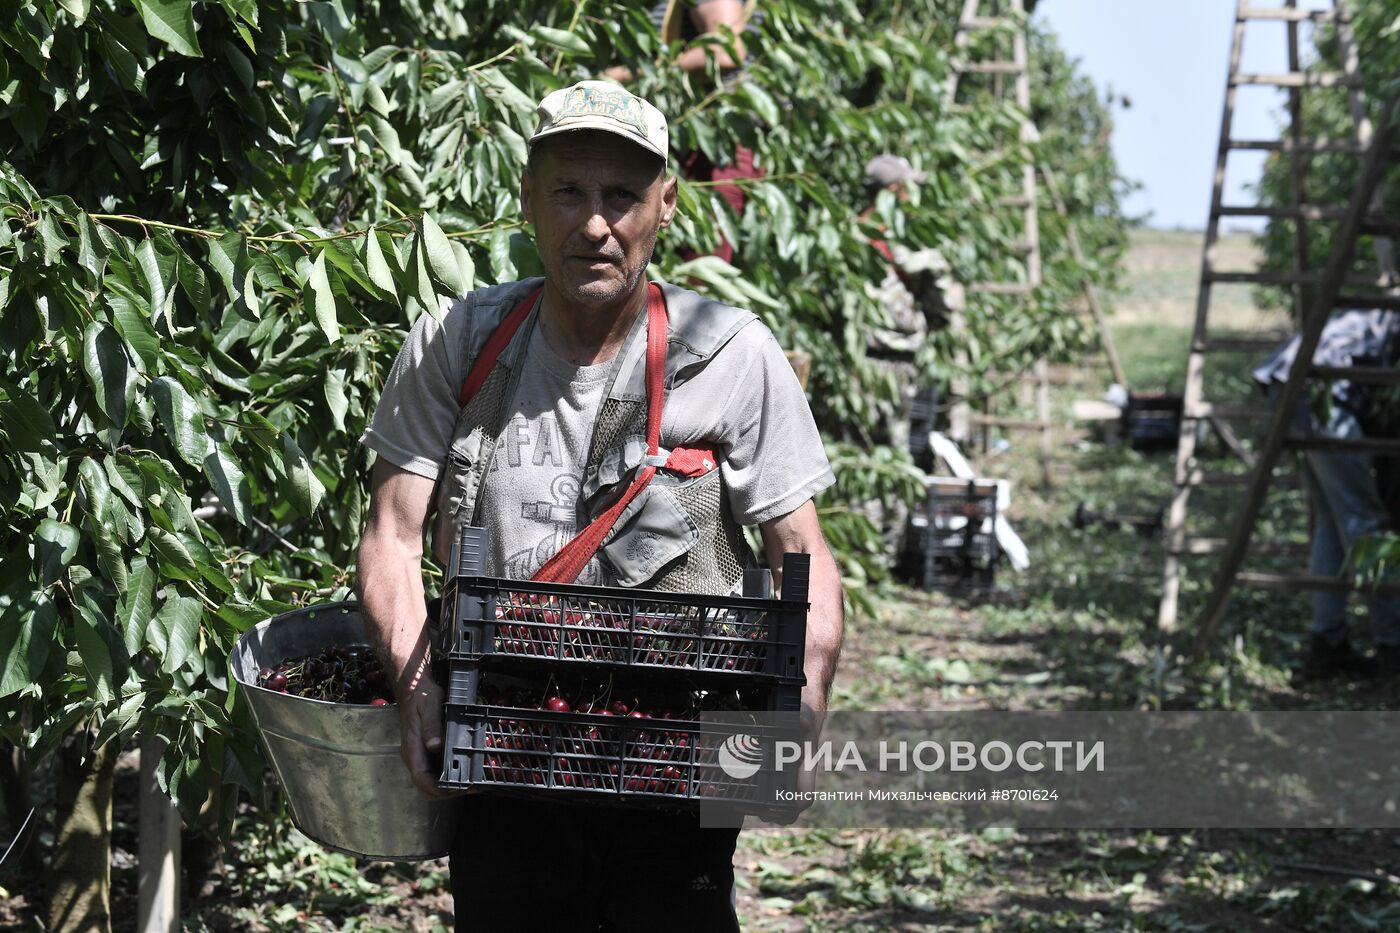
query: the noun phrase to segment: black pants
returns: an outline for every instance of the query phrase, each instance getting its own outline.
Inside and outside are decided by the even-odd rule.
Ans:
[[[669,933],[738,933],[739,927],[731,898],[734,877],[732,862],[738,829],[701,829],[695,815],[588,804],[562,804],[487,794],[469,796],[449,862],[457,930],[461,933],[491,933],[538,930],[565,933],[576,931],[619,933],[665,930]]]

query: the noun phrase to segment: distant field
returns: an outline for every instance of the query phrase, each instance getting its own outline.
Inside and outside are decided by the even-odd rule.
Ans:
[[[1194,320],[1198,292],[1203,233],[1195,231],[1164,231],[1144,229],[1132,232],[1126,263],[1126,292],[1114,300],[1116,321],[1127,324],[1144,322],[1190,327]],[[1278,326],[1277,312],[1261,312],[1255,306],[1251,286],[1215,285],[1210,316],[1213,327],[1223,329],[1253,329]],[[1218,240],[1214,265],[1221,270],[1250,270],[1258,264],[1258,251],[1248,234],[1229,234]]]
[[[1197,305],[1203,233],[1194,231],[1166,231],[1145,229],[1132,232],[1125,262],[1124,291],[1112,298],[1111,326],[1134,388],[1140,391],[1164,390],[1182,391],[1185,365]],[[1209,317],[1211,333],[1280,333],[1288,326],[1280,312],[1258,309],[1251,286],[1215,285]],[[1259,254],[1249,234],[1232,234],[1222,237],[1216,247],[1215,268],[1237,271],[1254,269]],[[1254,361],[1253,355],[1231,359],[1217,354],[1210,377],[1237,381]],[[1227,392],[1215,394],[1235,396],[1240,390],[1232,385]]]

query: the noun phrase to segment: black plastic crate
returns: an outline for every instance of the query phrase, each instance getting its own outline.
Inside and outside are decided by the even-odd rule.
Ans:
[[[444,589],[438,649],[442,656],[454,659],[492,658],[503,661],[540,661],[634,669],[677,670],[703,674],[797,682],[803,677],[810,558],[804,554],[785,554],[783,565],[783,599],[770,599],[766,571],[745,573],[745,596],[715,596],[502,579],[482,576],[486,546],[484,529],[466,527],[454,545],[447,584]]]
[[[906,548],[900,562],[902,574],[926,590],[962,593],[985,593],[994,589],[996,569],[1000,562],[1001,550],[995,534],[997,488],[995,483],[987,481],[936,478],[929,484],[925,500],[911,514],[905,538]]]
[[[443,788],[476,789],[644,806],[691,808],[707,800],[734,812],[781,820],[796,815],[797,803],[778,803],[780,792],[797,790],[798,770],[779,771],[772,767],[778,740],[797,740],[796,716],[791,729],[753,723],[740,730],[733,725],[674,719],[637,719],[578,713],[557,713],[504,707],[447,705],[443,768],[439,783]],[[734,778],[721,763],[721,748],[736,741],[762,765],[748,778]]]
[[[540,699],[544,698],[555,675],[541,671],[532,676],[521,666],[503,664],[496,658],[488,656],[482,659],[449,659],[438,674],[445,692],[447,705],[471,706],[480,704],[483,677],[495,682],[504,680],[538,689]],[[717,693],[733,697],[738,709],[768,713],[799,712],[805,679],[776,681],[757,679],[745,682],[738,678],[726,678]],[[697,691],[702,688],[701,678],[692,678],[682,671],[627,671],[627,688],[656,693],[658,688],[670,693]],[[569,667],[559,671],[561,681],[568,681],[568,674],[583,675],[588,669]],[[586,678],[598,684],[610,679],[605,674]],[[570,689],[576,684],[568,682]],[[707,692],[716,693],[713,687]]]
[[[1182,417],[1184,410],[1183,396],[1164,393],[1130,394],[1122,416],[1123,433],[1134,449],[1147,451],[1175,449],[1178,445]]]

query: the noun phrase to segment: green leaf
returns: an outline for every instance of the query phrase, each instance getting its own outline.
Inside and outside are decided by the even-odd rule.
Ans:
[[[84,329],[82,364],[95,392],[95,399],[99,408],[118,429],[125,427],[128,407],[134,399],[136,388],[121,337],[105,323],[94,321]]]
[[[23,390],[12,393],[8,401],[0,402],[0,426],[8,438],[8,444],[12,450],[26,452],[47,452],[52,450],[56,430],[49,412],[34,398]]]
[[[127,569],[124,559],[123,547],[116,527],[93,514],[88,514],[85,521],[95,549],[99,568],[111,582],[118,593],[124,592],[128,585]]]
[[[376,231],[370,230],[365,237],[364,254],[363,261],[371,282],[385,293],[396,297],[397,291],[392,273],[384,257]]]
[[[87,214],[79,214],[77,220],[79,235],[79,261],[81,266],[92,275],[95,281],[100,283],[105,268],[108,251],[93,222]]]
[[[251,509],[251,492],[249,484],[241,467],[227,443],[220,441],[213,444],[213,449],[204,460],[204,472],[220,501],[239,524],[248,526]]]
[[[418,236],[415,240],[412,260],[413,264],[415,289],[413,295],[425,309],[436,318],[441,319],[437,296],[432,284],[425,259],[425,252],[422,237]]]
[[[324,389],[325,397],[336,427],[340,432],[345,430],[345,417],[348,410],[348,400],[346,392],[346,376],[344,370],[338,369],[331,369],[327,374]]]
[[[146,642],[146,631],[151,622],[155,579],[155,572],[141,555],[132,560],[128,575],[128,585],[120,595],[115,620],[129,655],[135,656]]]
[[[325,491],[324,486],[316,476],[308,459],[293,437],[290,430],[282,433],[284,490],[295,507],[303,514],[310,515],[316,510]]]
[[[243,52],[230,42],[224,41],[220,46],[225,61],[235,73],[244,90],[253,91],[255,77],[252,63]]]
[[[241,280],[238,271],[239,267],[247,264],[246,246],[244,236],[230,231],[217,239],[207,241],[209,261],[224,287],[226,294],[232,299],[239,293],[238,284]]]
[[[461,242],[453,240],[451,245],[458,267],[462,291],[458,293],[463,296],[471,291],[475,283],[475,265],[468,250]]]
[[[78,652],[87,673],[89,693],[100,702],[110,702],[115,699],[118,686],[116,674],[117,667],[110,646],[101,633],[102,617],[90,607],[84,599],[75,604],[74,620]]]
[[[382,89],[377,82],[371,81],[365,87],[366,92],[365,101],[374,112],[386,117],[390,114],[390,104]]]
[[[180,285],[193,306],[201,314],[209,309],[211,302],[210,290],[204,273],[195,260],[181,252],[177,254],[177,274]]]
[[[112,37],[104,34],[101,38],[104,61],[115,71],[126,89],[144,93],[145,89],[145,74],[134,55],[119,42]]]
[[[38,225],[39,238],[44,250],[43,262],[46,266],[54,264],[59,254],[71,241],[62,233],[55,215],[51,213],[44,213],[41,218]]]
[[[80,485],[84,494],[88,514],[100,522],[105,521],[109,513],[111,489],[106,473],[97,460],[85,457],[79,467]]]
[[[166,573],[179,579],[192,580],[198,578],[198,568],[184,543],[175,535],[154,524],[147,529],[147,539],[154,549],[163,569]]]
[[[197,654],[199,626],[204,608],[199,600],[191,597],[175,597],[166,600],[154,621],[164,636],[165,646],[162,670],[168,673],[173,673],[183,667],[192,655]]]
[[[144,500],[144,480],[139,471],[120,461],[118,457],[109,457],[104,460],[105,470],[111,489],[116,492],[134,508],[142,508]]]
[[[86,20],[90,10],[90,0],[59,0],[61,6],[73,16],[77,25],[82,25]]]
[[[42,582],[46,585],[58,579],[62,572],[72,561],[76,554],[81,538],[79,531],[71,525],[51,519],[45,519],[40,524],[36,532],[36,556],[39,562]]]
[[[510,231],[498,226],[492,230],[489,239],[489,253],[492,271],[498,282],[504,282],[513,280],[517,278],[516,268],[511,255],[511,242]]]
[[[155,250],[153,239],[147,238],[137,246],[137,258],[148,286],[148,297],[151,309],[157,318],[166,311],[168,293]]]
[[[8,696],[38,681],[43,673],[50,653],[57,640],[57,609],[46,594],[31,594],[32,603],[25,600],[14,602],[0,617],[0,697]]]
[[[326,255],[324,249],[318,255],[313,265],[309,279],[309,285],[313,294],[313,307],[316,320],[330,342],[335,344],[340,338],[340,331],[337,319],[335,299],[330,284],[326,267]]]
[[[771,127],[777,127],[781,125],[781,116],[778,106],[770,94],[762,87],[754,81],[745,81],[740,83],[738,90],[740,95],[745,99],[756,113]]]
[[[243,291],[242,295],[245,305],[254,318],[260,318],[260,306],[256,295],[254,270],[250,268],[245,275]]]
[[[173,50],[183,55],[197,57],[202,55],[198,42],[193,17],[193,3],[188,0],[134,0],[149,34],[167,44]]]
[[[579,54],[589,54],[591,50],[587,42],[579,36],[564,30],[543,26],[536,26],[530,31],[533,35],[548,44],[567,51]]]
[[[157,368],[160,356],[160,341],[145,312],[128,298],[108,293],[104,297],[113,314],[116,325],[145,371],[149,372]]]
[[[371,131],[375,140],[379,143],[392,165],[399,165],[406,158],[397,131],[384,117],[372,113],[369,120]]]
[[[454,295],[463,296],[468,290],[463,284],[456,256],[449,241],[441,229],[426,213],[422,219],[422,242],[429,265],[435,277]]]
[[[158,415],[168,437],[179,456],[193,467],[201,468],[210,451],[210,442],[203,417],[195,401],[178,381],[170,377],[161,377],[152,381],[150,386]]]

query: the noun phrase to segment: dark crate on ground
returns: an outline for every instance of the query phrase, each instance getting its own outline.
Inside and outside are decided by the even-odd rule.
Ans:
[[[994,481],[953,478],[934,478],[929,484],[925,500],[911,513],[900,563],[900,574],[925,590],[970,594],[988,593],[994,589],[996,570],[1001,558],[1001,550],[994,531],[997,514],[997,485]]]
[[[1130,394],[1122,415],[1122,432],[1134,449],[1146,451],[1176,449],[1178,442],[1184,405],[1183,396],[1164,393]]]
[[[550,660],[561,664],[688,671],[778,681],[802,678],[810,562],[807,555],[785,554],[783,566],[784,599],[770,599],[766,570],[746,573],[744,596],[716,596],[501,579],[484,576],[484,530],[466,527],[454,547],[450,579],[445,586],[438,649],[447,658],[494,658],[504,661]]]

